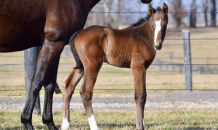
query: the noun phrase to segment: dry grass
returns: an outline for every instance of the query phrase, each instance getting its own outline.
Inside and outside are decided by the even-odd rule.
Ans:
[[[133,80],[130,69],[117,68],[109,65],[104,65],[101,70],[96,84],[95,89],[133,89]],[[147,73],[146,81],[147,85],[147,89],[184,89],[184,75],[178,73],[161,71],[149,69]],[[0,90],[21,89],[24,89],[24,65],[11,65],[9,66],[0,66]],[[195,46],[198,45],[215,45],[218,40],[207,40],[209,41],[201,40],[191,40],[192,48],[192,57],[217,57],[218,46]],[[169,57],[169,53],[173,53],[173,57],[183,57],[183,45],[169,45],[172,44],[182,44],[182,40],[165,40],[163,50],[157,52],[156,59],[159,59],[169,61],[169,59],[160,59],[163,57]],[[218,89],[217,75],[193,75],[193,89]],[[62,85],[72,70],[73,65],[67,65],[62,63],[73,63],[73,57],[61,57],[58,74],[57,82],[62,89]],[[218,32],[217,28],[199,28],[195,29],[191,29],[191,38],[218,38]],[[24,63],[23,52],[15,52],[13,53],[0,53],[0,64],[5,64]],[[25,91],[2,92],[0,91],[0,96],[25,96]],[[96,90],[93,92],[97,94],[114,93],[133,93],[133,91],[126,90],[118,91],[100,90]],[[166,39],[182,39],[180,32],[175,33],[175,30],[169,30]],[[192,59],[192,64],[205,64],[207,60],[203,59]],[[183,59],[173,59],[172,61],[176,63],[183,63]],[[209,60],[209,64],[218,64],[218,60],[214,59],[215,60]],[[81,85],[81,81],[77,88],[79,89]],[[161,92],[159,91],[147,91],[150,92]],[[163,92],[172,92],[168,90]],[[40,94],[43,95],[43,90]],[[77,92],[74,94],[78,94]]]
[[[145,113],[145,119],[146,129],[152,130],[161,129],[167,129],[165,130],[173,129],[196,130],[203,129],[201,130],[208,129],[218,129],[218,112],[190,111],[150,111]],[[135,130],[135,120],[136,115],[135,112],[95,112],[96,119],[100,130]],[[0,111],[0,130],[12,130],[10,129],[23,130],[24,128],[20,121],[20,116],[21,112],[10,112]],[[71,130],[89,130],[87,118],[85,112],[71,112],[70,118],[71,122]],[[47,130],[47,127],[43,125],[41,120],[41,116],[33,115],[33,124],[37,130]],[[53,113],[54,119],[56,125],[60,126],[62,121],[62,112],[58,111]]]
[[[113,67],[108,65],[104,65],[106,66],[103,66],[99,74],[96,85],[95,84],[95,89],[133,89],[133,78],[130,69],[124,69]],[[184,89],[184,76],[185,75],[171,72],[158,71],[154,70],[148,70],[146,79],[147,85],[147,89]],[[20,89],[24,89],[24,76],[23,72],[19,72],[18,74],[16,73],[6,73],[7,77],[4,76],[6,75],[0,75],[3,77],[0,79],[1,89],[1,90]],[[193,89],[217,89],[218,85],[216,81],[218,76],[214,75],[193,75]],[[63,83],[72,69],[72,66],[64,66],[60,65],[58,76],[58,80],[57,81],[61,88]],[[119,90],[115,91],[105,90],[95,90],[94,93],[96,94],[100,94],[123,93],[133,93],[133,91],[127,90]],[[25,92],[22,90],[20,91],[15,91],[1,92],[0,90],[0,96],[25,96]],[[81,85],[82,81],[83,80],[78,84],[77,89],[79,89]],[[148,92],[161,92],[159,91],[149,90]],[[44,95],[44,91],[41,91],[40,95]],[[172,90],[166,90],[168,91],[163,91],[166,92],[172,92]],[[16,68],[21,70],[23,66]],[[76,91],[75,94],[78,95],[78,91]],[[13,80],[9,80],[9,78],[11,79]]]
[[[206,59],[193,59],[197,57],[206,58],[211,58],[215,57],[217,58],[218,53],[217,55],[218,45],[216,44],[218,41],[218,39],[214,40],[191,40],[191,43],[192,61],[193,64],[206,64]],[[157,56],[156,57],[157,59],[163,57],[170,57],[170,53],[174,54],[173,55],[173,57],[183,57],[183,41],[181,40],[165,40],[162,50],[157,52]],[[218,38],[218,32],[217,28],[196,28],[192,29],[188,28],[184,28],[184,30],[190,30],[191,35],[191,39],[197,39],[214,38]],[[169,29],[166,35],[166,38],[164,39],[182,39],[182,34],[180,30]],[[209,64],[218,64],[218,59],[213,59],[215,60],[209,60]],[[173,62],[178,63],[183,63],[183,59],[174,59]],[[170,45],[172,44],[178,44],[176,45]],[[166,60],[168,59],[163,59]]]

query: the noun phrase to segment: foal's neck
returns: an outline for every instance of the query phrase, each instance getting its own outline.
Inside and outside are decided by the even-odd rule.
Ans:
[[[147,41],[152,43],[153,40],[154,42],[154,36],[153,35],[155,34],[151,33],[154,31],[150,28],[152,27],[148,27],[151,26],[149,24],[149,20],[146,21],[142,24],[137,27],[138,33],[147,40]]]

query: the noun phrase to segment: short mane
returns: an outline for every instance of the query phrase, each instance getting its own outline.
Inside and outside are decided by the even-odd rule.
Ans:
[[[150,13],[149,15],[146,16],[148,17],[141,18],[135,23],[132,24],[128,27],[136,27],[142,24],[146,21],[151,17]]]
[[[129,27],[136,27],[142,24],[150,18],[152,16],[149,14],[148,13],[147,17],[140,18],[137,22],[130,25]],[[159,7],[157,7],[156,11],[161,11],[161,8]]]

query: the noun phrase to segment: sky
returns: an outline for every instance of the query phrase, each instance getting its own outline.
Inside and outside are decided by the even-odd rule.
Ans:
[[[138,12],[140,11],[138,5],[141,3],[141,12],[148,12],[148,4],[144,4],[140,2],[140,1],[142,0],[123,0],[122,3],[130,6],[131,7],[126,9],[128,10],[121,10],[124,12],[129,12],[127,11],[134,12]],[[166,3],[171,9],[171,5],[169,1],[170,0],[152,0],[152,2],[151,3],[154,8],[157,8],[159,5],[162,9],[163,3]],[[186,12],[190,12],[190,7],[192,0],[182,0],[182,3],[186,10]],[[196,0],[197,8],[197,12],[203,12],[202,0]],[[204,23],[204,17],[203,13],[198,13],[197,16],[197,23]],[[130,21],[134,21],[138,19],[138,16],[143,17],[147,15],[148,14],[141,13],[141,15],[133,14],[136,16],[134,17],[130,16],[135,20],[132,20]],[[188,26],[189,20],[189,16],[188,16],[183,19],[183,23]],[[170,24],[174,24],[174,21],[171,17]],[[116,12],[116,5],[115,8],[112,9],[112,12]],[[208,14],[208,18],[210,21],[210,14]],[[218,7],[218,0],[217,1],[217,9]],[[115,0],[114,6],[115,5],[117,4]],[[217,15],[217,22],[218,20],[218,13]],[[207,11],[210,12],[210,9]],[[169,13],[171,11],[170,9]],[[168,15],[171,16],[173,15]],[[103,1],[105,0],[101,0]],[[217,10],[218,12],[218,9]]]
[[[164,2],[170,7],[171,6],[169,2],[169,0],[152,0],[152,2],[151,3],[154,8],[158,7],[159,5],[161,8]],[[187,12],[190,12],[190,7],[192,0],[182,0],[182,3],[185,8]],[[202,0],[196,0],[196,2],[198,9],[197,7],[197,12],[203,12]],[[200,23],[204,23],[204,20],[203,13],[199,13],[197,16],[197,22]],[[141,4],[141,7],[143,12],[147,12],[148,8],[148,5],[144,4]],[[187,17],[183,19],[185,23],[186,22],[187,23],[189,19],[189,17]],[[217,3],[217,12],[218,10],[218,0],[215,1],[217,1],[216,5]],[[209,20],[210,18],[210,14],[208,14]],[[208,11],[209,13],[210,11],[210,6]],[[217,21],[218,19],[218,13],[217,15]]]

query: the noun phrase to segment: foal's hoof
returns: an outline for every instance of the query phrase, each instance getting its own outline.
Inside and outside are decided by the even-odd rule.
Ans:
[[[58,130],[58,129],[53,122],[51,123],[44,123],[48,126],[49,130]]]
[[[33,123],[23,123],[26,129],[27,130],[35,130],[32,124]]]

